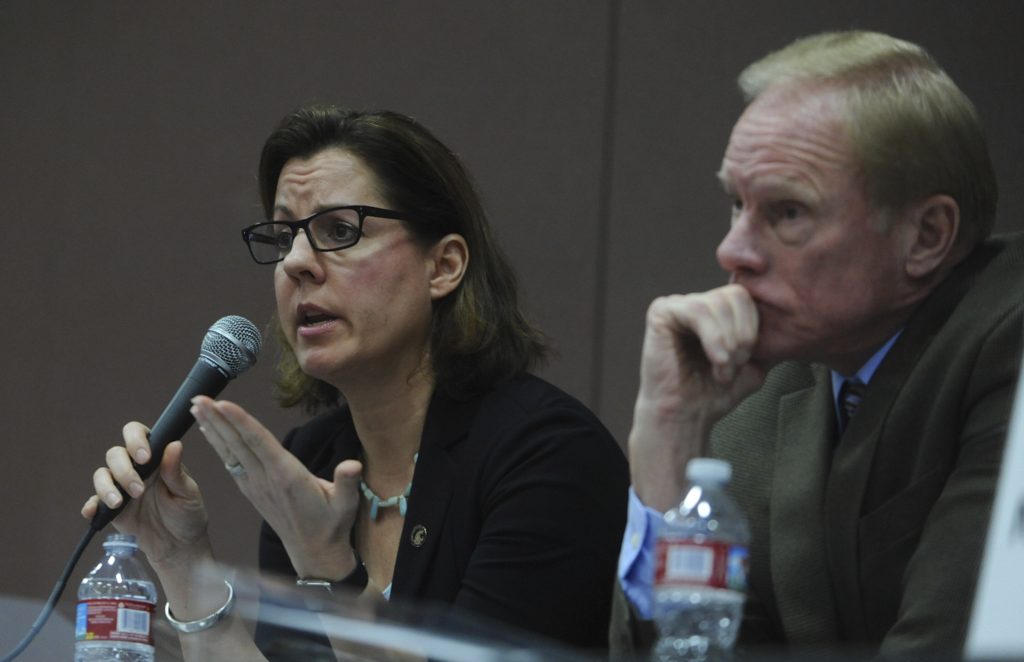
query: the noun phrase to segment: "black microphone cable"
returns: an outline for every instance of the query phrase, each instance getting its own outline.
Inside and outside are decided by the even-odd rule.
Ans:
[[[203,340],[199,359],[151,430],[150,440],[153,457],[144,465],[133,464],[144,480],[158,468],[166,443],[182,437],[195,420],[189,412],[189,404],[192,397],[199,394],[215,397],[230,380],[243,372],[254,363],[262,343],[260,333],[249,320],[239,316],[227,316],[217,321],[208,331]],[[101,502],[85,534],[73,552],[41,612],[24,637],[0,662],[10,662],[26,649],[45,625],[65,589],[72,572],[93,537],[120,513],[131,497],[118,485],[123,498],[121,506],[111,509]]]
[[[19,644],[0,660],[0,662],[9,662],[14,659],[24,651],[34,639],[44,626],[55,607],[67,584],[73,570],[77,564],[89,543],[101,527],[90,524],[89,528],[84,535],[73,552],[41,612]]]

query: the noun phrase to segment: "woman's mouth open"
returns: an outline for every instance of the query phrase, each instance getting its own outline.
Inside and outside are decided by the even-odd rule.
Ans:
[[[299,311],[297,318],[297,330],[299,335],[306,338],[313,337],[327,333],[337,326],[339,319],[319,309],[309,308]]]

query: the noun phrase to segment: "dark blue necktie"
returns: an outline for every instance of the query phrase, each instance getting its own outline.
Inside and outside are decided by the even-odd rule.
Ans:
[[[845,380],[842,385],[839,392],[838,402],[839,406],[839,413],[840,435],[844,432],[861,402],[866,386],[859,380]]]

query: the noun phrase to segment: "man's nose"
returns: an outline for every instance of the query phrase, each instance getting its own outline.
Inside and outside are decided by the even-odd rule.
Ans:
[[[763,271],[766,265],[766,261],[748,215],[740,214],[733,221],[729,231],[717,247],[716,256],[721,267],[732,274],[743,273],[757,273]]]

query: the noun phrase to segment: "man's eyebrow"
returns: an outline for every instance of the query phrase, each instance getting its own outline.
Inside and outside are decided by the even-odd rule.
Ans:
[[[720,169],[714,174],[720,186],[725,193],[730,194],[734,193],[734,189],[731,178],[725,173],[724,169]]]

